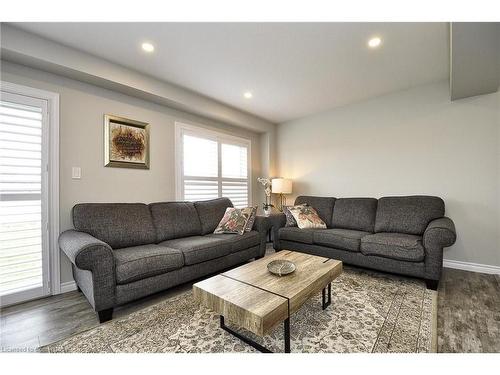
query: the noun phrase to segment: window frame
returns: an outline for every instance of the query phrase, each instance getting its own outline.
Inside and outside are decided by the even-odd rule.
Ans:
[[[184,183],[185,177],[183,172],[184,162],[183,157],[184,153],[183,146],[183,135],[188,135],[201,138],[209,139],[217,142],[218,170],[218,177],[187,176],[191,180],[201,179],[200,180],[218,181],[218,196],[222,197],[222,181],[247,181],[248,206],[252,206],[252,162],[251,157],[252,153],[251,146],[251,139],[230,135],[220,131],[214,130],[199,126],[192,125],[181,122],[175,122],[175,179],[176,183],[175,194],[177,201],[185,201],[184,196]],[[247,148],[247,179],[222,177],[222,170],[221,143],[240,146]]]

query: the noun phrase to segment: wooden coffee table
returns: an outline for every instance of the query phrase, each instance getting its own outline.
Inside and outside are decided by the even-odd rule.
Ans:
[[[276,253],[197,283],[193,285],[193,294],[196,300],[220,315],[220,327],[261,352],[271,351],[251,339],[233,330],[225,324],[226,320],[255,334],[263,337],[282,321],[284,325],[284,344],[286,353],[290,353],[290,316],[299,309],[313,295],[322,292],[322,306],[325,310],[331,303],[331,282],[342,273],[342,261],[286,250]],[[280,277],[272,274],[267,270],[267,264],[274,259],[286,259],[295,263],[296,271],[292,274]]]

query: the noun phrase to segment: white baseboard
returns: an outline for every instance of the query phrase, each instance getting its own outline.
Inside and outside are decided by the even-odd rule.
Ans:
[[[76,290],[77,288],[75,281],[71,281],[67,282],[61,283],[60,289],[60,293],[64,293]]]
[[[500,267],[496,266],[481,264],[466,262],[451,260],[446,260],[442,261],[445,268],[449,268],[469,271],[474,272],[490,274],[500,274]]]

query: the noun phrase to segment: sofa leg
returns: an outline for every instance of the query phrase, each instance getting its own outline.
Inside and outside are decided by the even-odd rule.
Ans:
[[[439,280],[425,279],[425,281],[427,289],[436,290],[438,289]]]
[[[96,312],[98,313],[99,321],[101,323],[103,323],[112,319],[113,309],[114,308],[109,308],[111,309],[107,309]]]

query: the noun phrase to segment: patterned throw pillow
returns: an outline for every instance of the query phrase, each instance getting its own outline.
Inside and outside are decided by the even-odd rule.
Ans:
[[[251,215],[253,208],[250,207],[241,209],[229,207],[226,210],[224,215],[214,232],[216,234],[231,233],[244,234],[247,223]]]
[[[249,207],[253,210],[252,211],[249,218],[245,228],[245,232],[248,232],[252,230],[256,218],[257,210],[257,206],[253,207]]]
[[[289,208],[289,210],[293,216],[296,221],[298,226],[300,229],[313,228],[326,228],[326,225],[321,219],[318,215],[315,209],[310,206],[295,206]]]
[[[297,223],[295,219],[289,209],[293,207],[304,206],[308,205],[306,204],[300,204],[302,205],[294,206],[283,206],[283,213],[285,214],[286,218],[286,222],[285,226],[288,227],[297,227]]]

